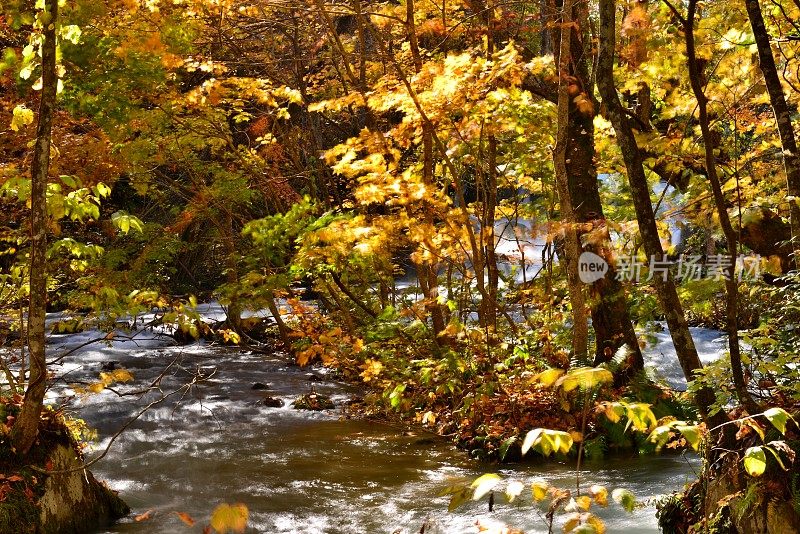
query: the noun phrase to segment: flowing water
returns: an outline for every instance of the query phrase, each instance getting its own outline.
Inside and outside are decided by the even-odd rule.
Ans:
[[[243,502],[250,510],[250,532],[279,533],[414,533],[428,520],[426,532],[457,533],[476,532],[475,522],[504,522],[531,533],[548,532],[539,509],[498,499],[495,511],[489,514],[485,500],[462,507],[455,513],[447,513],[448,498],[435,496],[452,478],[477,476],[492,471],[526,483],[539,476],[563,488],[575,486],[574,464],[528,462],[498,467],[475,462],[449,444],[425,435],[410,436],[390,426],[343,418],[338,409],[319,413],[291,409],[290,401],[312,390],[331,396],[339,406],[355,392],[351,387],[324,378],[324,370],[300,369],[285,362],[236,349],[198,344],[182,347],[167,346],[156,335],[132,341],[119,339],[107,346],[91,345],[65,358],[58,369],[66,376],[49,392],[52,399],[72,393],[68,384],[96,380],[99,373],[111,360],[132,371],[137,381],[116,387],[118,393],[133,392],[161,374],[165,366],[176,360],[161,382],[164,393],[184,384],[197,369],[214,376],[183,395],[176,395],[147,411],[117,439],[107,456],[91,468],[95,475],[120,492],[134,513],[105,532],[167,533],[201,531],[213,508],[221,502]],[[609,459],[586,466],[581,478],[584,487],[594,483],[628,488],[643,500],[680,489],[692,478],[697,460],[665,454],[657,457]],[[76,403],[76,414],[99,431],[98,450],[103,449],[119,426],[160,394],[122,396],[106,390]],[[642,533],[658,532],[654,507],[644,507],[629,515],[614,504],[600,511],[611,532]],[[669,357],[671,346],[665,337],[648,354],[666,375],[679,373]],[[54,350],[79,344],[93,335],[53,336]],[[279,397],[287,403],[282,409],[263,406],[264,395]],[[198,521],[193,530],[185,526],[174,512],[185,512]],[[150,510],[151,519],[137,523],[132,517]],[[694,334],[711,339],[715,332],[698,330]],[[256,381],[268,385],[268,390],[252,390]],[[715,342],[709,341],[708,351],[718,351]]]

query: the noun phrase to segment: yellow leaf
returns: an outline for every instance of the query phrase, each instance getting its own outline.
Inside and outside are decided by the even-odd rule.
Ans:
[[[576,505],[583,511],[588,511],[591,505],[591,497],[584,495],[575,498]]]
[[[431,411],[426,411],[422,418],[422,424],[431,424],[435,423],[436,419],[436,415]]]
[[[597,504],[604,507],[608,505],[608,491],[606,487],[599,485],[592,485],[589,489],[589,493],[594,499]]]
[[[126,369],[116,369],[111,373],[111,377],[112,377],[114,381],[119,382],[125,383],[130,382],[134,380],[132,373]]]
[[[32,123],[34,119],[34,112],[23,105],[17,105],[13,111],[13,117],[10,126],[13,131],[19,131],[22,127]]]
[[[758,446],[754,447],[751,447],[746,450],[744,458],[744,465],[745,469],[750,476],[757,477],[763,474],[766,468],[766,456],[762,447]]]
[[[609,383],[613,382],[613,375],[608,369],[589,367],[580,367],[569,371],[568,373],[557,380],[555,385],[562,387],[564,391],[569,392],[579,387],[582,389],[592,389],[605,383]]]
[[[210,523],[212,528],[220,534],[225,534],[229,532],[238,533],[243,533],[246,528],[249,515],[248,508],[243,504],[228,504],[224,503],[217,506],[212,515]]]
[[[549,486],[547,482],[543,480],[536,480],[531,484],[533,499],[538,502],[544,500],[546,497]]]
[[[381,372],[383,368],[383,364],[379,361],[371,359],[365,361],[362,367],[364,370],[360,375],[365,382],[368,382],[377,377]]]
[[[474,489],[473,500],[478,500],[488,493],[501,481],[501,477],[499,475],[491,473],[487,473],[476,479],[470,486]]]
[[[593,515],[591,515],[586,519],[586,523],[592,526],[597,534],[605,534],[606,530],[606,527],[603,521],[599,518]]]
[[[581,521],[580,520],[580,513],[574,513],[569,516],[563,527],[564,532],[567,533],[572,532],[576,527],[580,525]]]
[[[556,368],[552,368],[539,373],[534,376],[534,380],[548,387],[553,385],[564,373],[565,371],[561,369]]]

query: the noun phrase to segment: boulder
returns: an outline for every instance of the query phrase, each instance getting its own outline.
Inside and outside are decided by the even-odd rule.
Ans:
[[[275,397],[267,396],[262,402],[262,404],[268,407],[277,408],[283,407],[285,404],[283,400],[279,398]]]
[[[335,405],[329,397],[314,392],[304,395],[293,401],[292,406],[296,409],[300,409],[318,411],[335,408]]]
[[[7,460],[3,462],[7,482],[0,489],[5,492],[4,499],[0,504],[0,534],[80,534],[97,530],[130,513],[130,509],[115,492],[102,483],[97,481],[89,471],[81,469],[83,460],[64,430],[64,434],[41,439],[25,462],[26,466],[14,471],[12,463]],[[57,473],[49,474],[27,468],[27,461],[40,467]]]

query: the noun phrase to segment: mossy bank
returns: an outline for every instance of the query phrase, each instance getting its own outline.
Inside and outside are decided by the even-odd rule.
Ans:
[[[32,450],[23,458],[11,450],[8,432],[16,414],[17,406],[7,398],[3,403],[4,413],[0,435],[0,534],[76,534],[90,532],[108,524],[130,513],[129,508],[114,491],[95,479],[88,470],[81,469],[84,460],[72,431],[57,412],[47,410],[43,413],[38,439]]]

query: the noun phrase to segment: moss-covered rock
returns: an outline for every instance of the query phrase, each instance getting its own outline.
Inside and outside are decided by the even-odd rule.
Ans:
[[[130,510],[117,494],[98,481],[87,471],[69,471],[71,472],[49,475],[45,480],[43,493],[37,503],[39,523],[37,534],[64,534],[73,533],[77,534],[93,530],[128,514]],[[81,465],[81,460],[70,446],[59,445],[53,449],[50,455],[49,463],[54,471],[67,471]]]
[[[312,393],[304,395],[293,401],[292,406],[296,409],[312,410],[319,411],[327,409],[332,409],[336,406],[329,397],[312,392]]]
[[[94,478],[90,472],[81,468],[84,460],[69,430],[59,415],[47,409],[43,415],[37,442],[25,457],[18,457],[10,447],[6,424],[1,428],[0,437],[0,534],[76,534],[90,532],[108,524],[130,513],[128,506],[108,487]],[[5,411],[14,413],[15,405],[9,402]]]
[[[707,467],[698,481],[689,486],[685,492],[673,495],[659,504],[658,513],[659,525],[663,531],[678,534],[694,533],[713,534],[800,534],[800,515],[794,505],[792,495],[788,494],[778,476],[771,477],[769,481],[753,478],[744,473],[739,456],[731,453],[715,464],[713,472]]]

